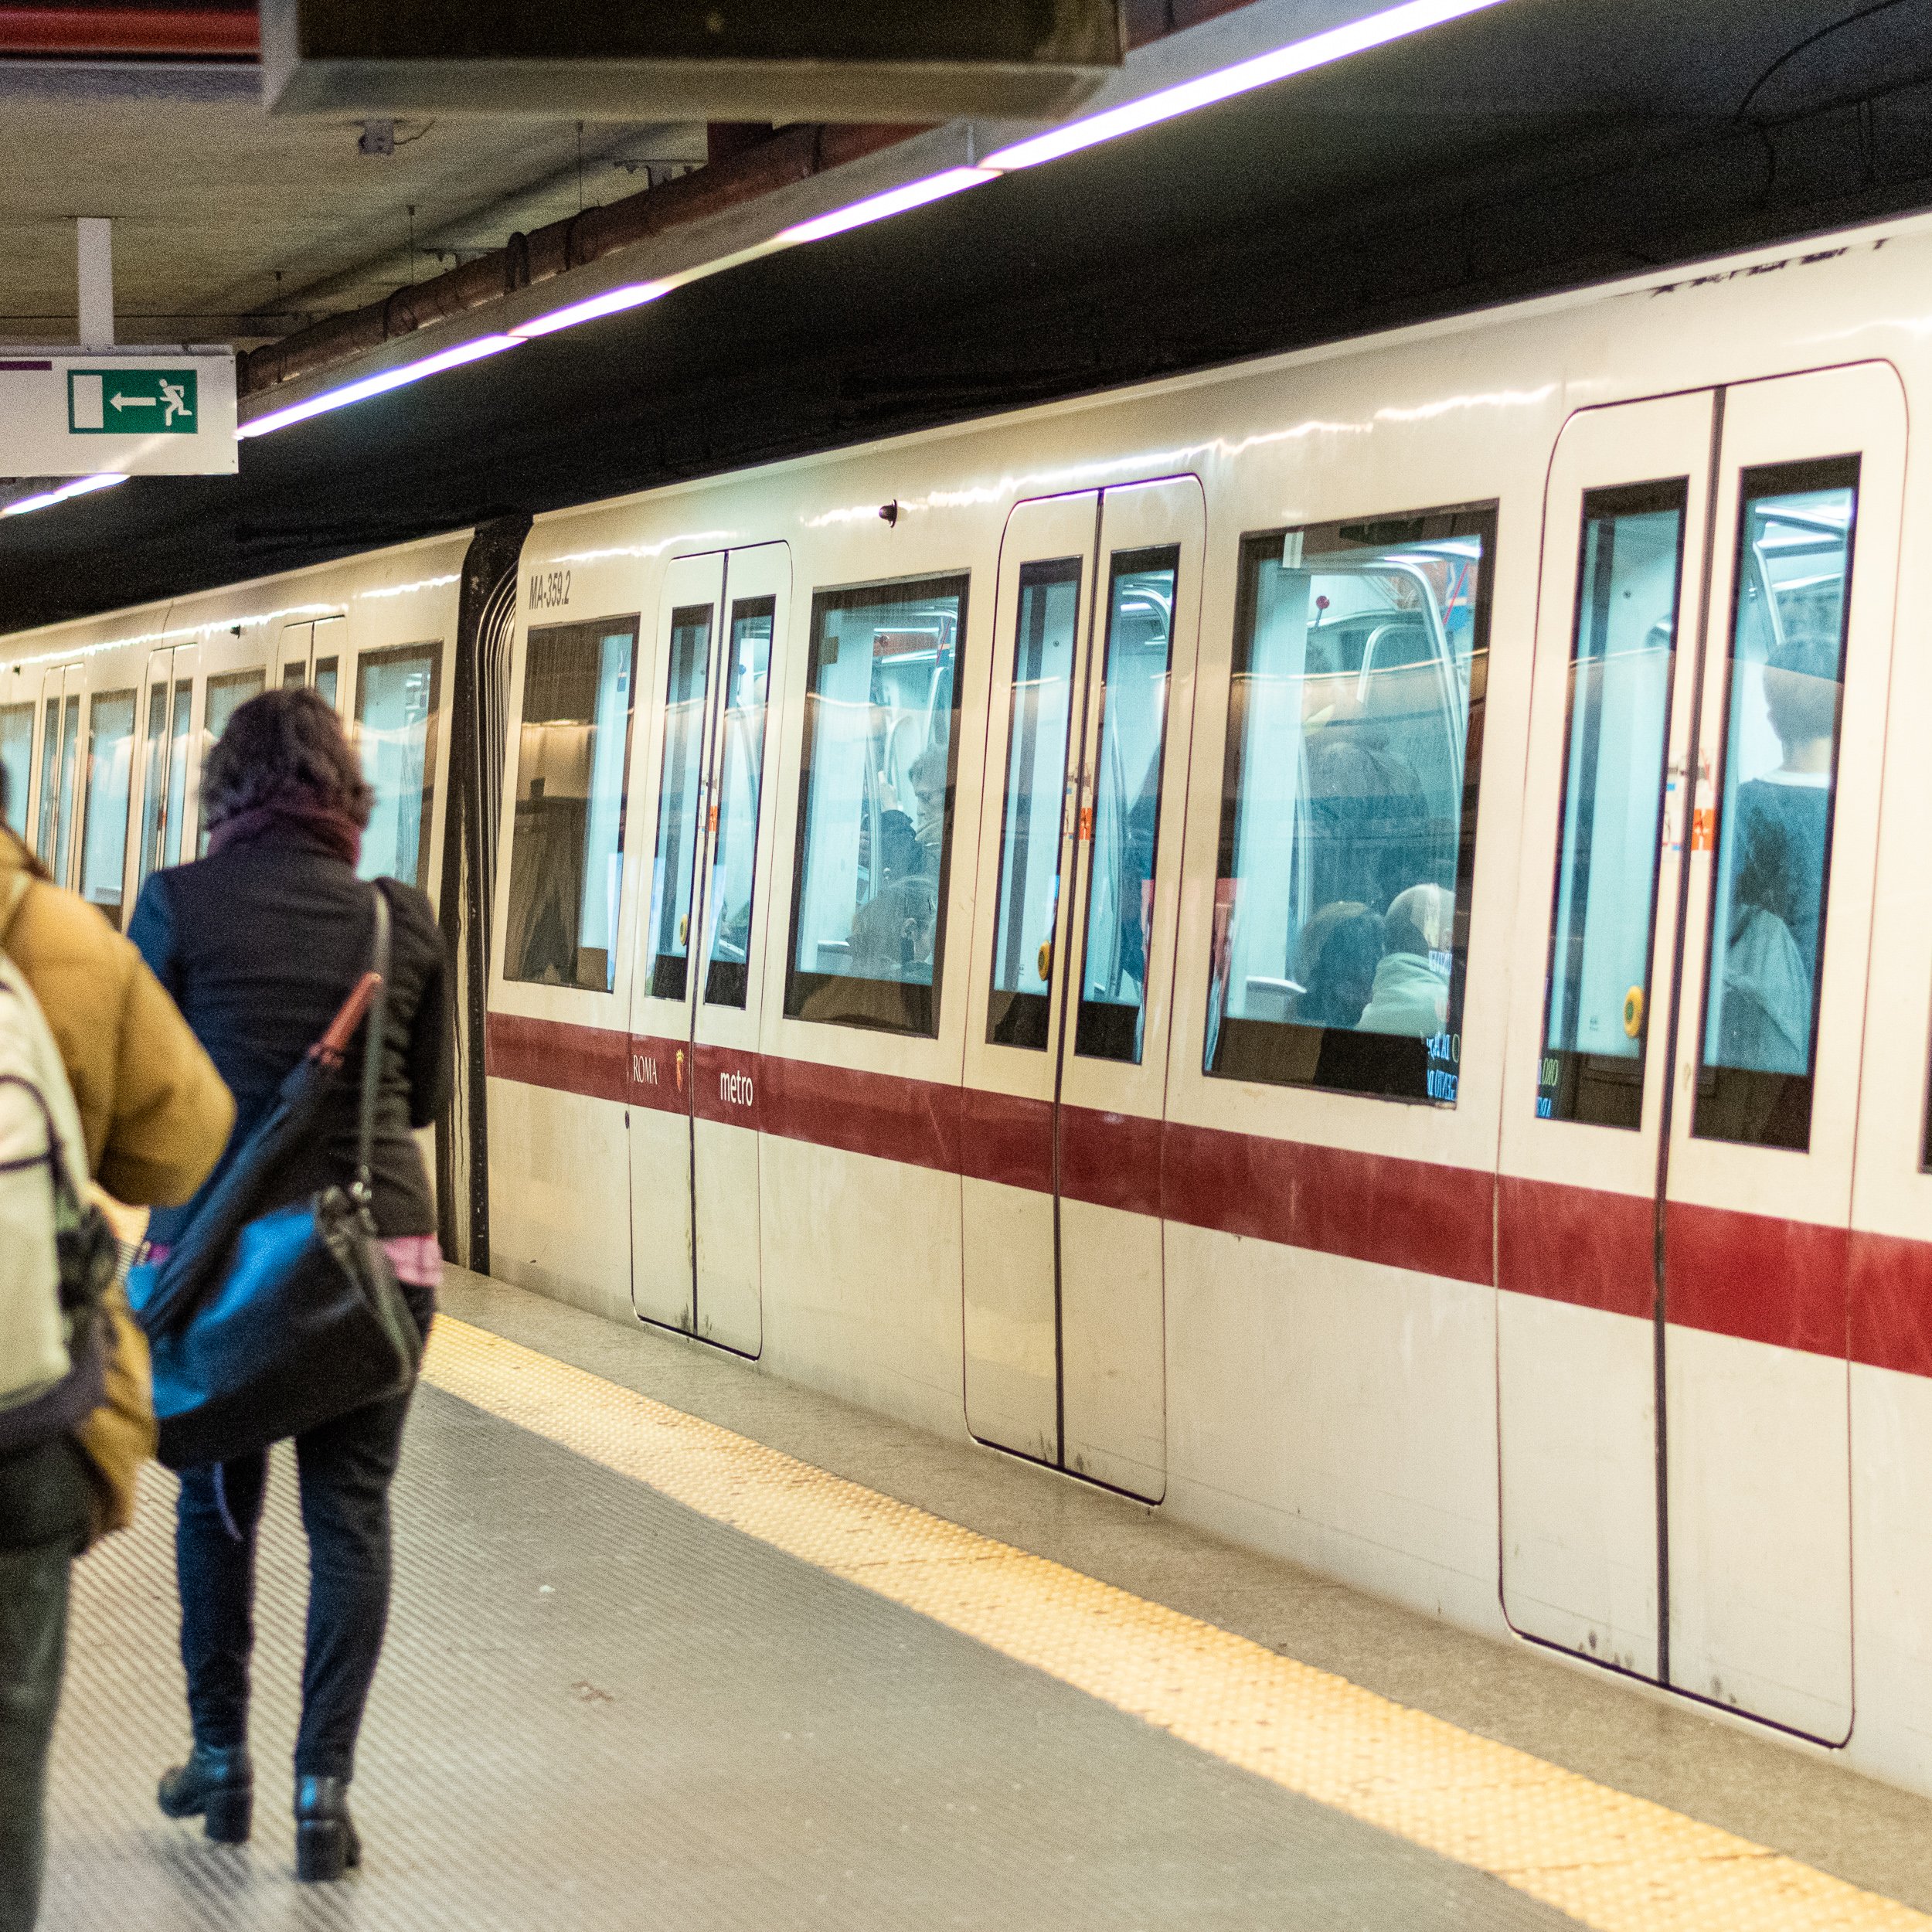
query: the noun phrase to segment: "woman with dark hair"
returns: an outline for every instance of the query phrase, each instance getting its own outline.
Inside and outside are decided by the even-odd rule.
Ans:
[[[444,941],[429,900],[413,887],[389,879],[372,888],[355,870],[374,798],[332,709],[311,689],[272,690],[238,707],[207,760],[201,793],[207,856],[152,876],[139,897],[128,932],[235,1094],[238,1117],[226,1155],[194,1200],[153,1216],[149,1238],[163,1248],[185,1228],[372,958],[376,889],[389,901],[393,932],[386,1035],[374,1136],[372,1214],[420,1328],[427,1334],[440,1267],[433,1199],[413,1130],[432,1122],[447,1102],[453,1080]],[[409,1400],[406,1393],[304,1432],[294,1444],[311,1570],[301,1724],[294,1755],[299,1876],[330,1879],[360,1858],[346,1802],[357,1733],[383,1641],[391,1582],[389,1495]],[[193,1752],[159,1784],[161,1808],[172,1817],[202,1816],[209,1837],[233,1842],[249,1834],[253,1778],[247,1741],[255,1543],[267,1461],[260,1454],[183,1473],[178,1506],[177,1563]],[[284,1167],[254,1211],[263,1214],[352,1180],[355,1168],[360,1053],[355,1047],[311,1138]]]

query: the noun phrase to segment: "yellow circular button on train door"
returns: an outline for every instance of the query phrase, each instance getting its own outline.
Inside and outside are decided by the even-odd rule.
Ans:
[[[1037,975],[1044,981],[1050,981],[1053,950],[1053,941],[1049,939],[1041,943],[1037,954]]]
[[[1645,1008],[1645,995],[1641,987],[1634,986],[1627,992],[1623,1007],[1623,1023],[1626,1036],[1634,1039],[1639,1036],[1643,1026]]]

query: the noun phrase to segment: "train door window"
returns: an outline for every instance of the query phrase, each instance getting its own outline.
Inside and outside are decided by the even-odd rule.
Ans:
[[[18,835],[24,835],[28,814],[34,725],[34,704],[29,702],[0,707],[0,772],[4,774],[5,823]]]
[[[775,601],[770,597],[734,601],[732,613],[719,772],[716,835],[706,902],[709,934],[705,996],[707,1004],[743,1009],[747,998],[750,932]]]
[[[1584,498],[1570,664],[1563,804],[1547,977],[1544,1043],[1536,1108],[1541,1116],[1635,1129],[1641,1124],[1645,1031],[1666,752],[1688,484],[1682,480],[1587,492]]]
[[[262,693],[265,687],[266,673],[261,668],[212,675],[207,681],[202,740],[202,762],[223,734],[233,713],[243,703]],[[209,834],[205,823],[199,830],[198,851],[206,855]]]
[[[963,575],[815,595],[786,1014],[927,1036],[936,1032],[954,789],[959,652],[968,583]]]
[[[283,689],[301,689],[307,682],[308,667],[305,660],[291,660],[284,664],[282,669],[281,684]]]
[[[672,612],[658,814],[649,925],[651,947],[650,990],[653,997],[682,1001],[688,986],[690,915],[695,878],[694,852],[698,838],[698,810],[703,764],[703,732],[713,607],[705,604],[678,608]]]
[[[1858,458],[1747,469],[1742,474],[1717,853],[1699,1085],[1691,1131],[1699,1138],[1801,1149],[1808,1146],[1818,996],[1822,961],[1845,633],[1858,488]]]
[[[117,927],[121,923],[137,694],[131,689],[95,694],[89,706],[86,784],[80,889],[83,896],[100,908]]]
[[[638,621],[634,617],[534,630],[528,636],[512,837],[505,974],[510,979],[610,992],[614,985]]]
[[[990,1043],[1043,1050],[1048,1044],[1052,951],[1061,886],[1060,870],[1081,563],[1071,558],[1023,565],[1019,585],[995,951],[986,1036]]]
[[[57,804],[59,794],[59,752],[61,701],[57,694],[45,699],[41,757],[36,852],[43,863],[51,863],[57,830]]]
[[[168,801],[169,685],[165,675],[152,681],[149,688],[143,751],[142,811],[138,832],[138,882],[141,885],[164,862],[162,855]]]
[[[1145,995],[1158,838],[1178,547],[1117,553],[1111,559],[1100,732],[1094,770],[1082,810],[1082,839],[1091,842],[1080,1006],[1073,1044],[1076,1054],[1139,1064],[1142,1055]]]
[[[173,693],[167,757],[167,803],[161,864],[171,866],[181,862],[192,727],[193,689],[191,679],[177,683]]]
[[[391,876],[422,887],[427,862],[434,791],[441,646],[434,642],[363,653],[356,665],[355,730],[364,775],[375,791],[374,809],[363,837],[359,872],[366,878]]]
[[[339,682],[339,660],[335,656],[316,658],[314,667],[313,687],[332,710],[338,708]]]
[[[49,860],[56,882],[65,885],[68,876],[68,863],[72,838],[79,742],[80,699],[77,693],[68,693],[62,706],[59,737],[58,791],[56,808],[56,828],[53,852]]]
[[[1495,522],[1492,505],[1250,536],[1242,544],[1204,1063],[1211,1075],[1453,1104],[1456,1090]]]

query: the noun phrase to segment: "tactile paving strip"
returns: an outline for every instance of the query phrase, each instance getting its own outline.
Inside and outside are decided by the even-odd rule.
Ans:
[[[1736,1837],[1397,1704],[1226,1632],[952,1524],[478,1329],[445,1318],[439,1325],[424,1371],[437,1386],[658,1491],[709,1518],[903,1605],[1296,1794],[1483,1872],[1600,1932],[1928,1932],[1932,1919]]]
[[[56,1747],[46,1932],[532,1932],[675,1928],[675,1932],[894,1932],[956,1927],[972,1932],[1561,1932],[1574,1922],[1484,1876],[1254,1777],[932,1620],[743,1533],[543,1437],[560,1430],[617,1461],[640,1444],[655,1474],[756,1515],[791,1496],[821,1554],[854,1566],[920,1563],[903,1536],[873,1539],[825,1512],[816,1472],[643,1403],[445,1322],[411,1422],[396,1488],[397,1584],[388,1645],[363,1737],[354,1793],[368,1848],[364,1869],[340,1886],[299,1888],[291,1879],[289,1777],[306,1576],[287,1455],[276,1454],[260,1548],[254,1737],[259,1784],[254,1841],[223,1849],[155,1811],[152,1781],[185,1743],[172,1582],[171,1481],[149,1471],[138,1522],[78,1566],[71,1670]],[[955,1572],[983,1570],[972,1540],[943,1546]],[[514,1406],[536,1432],[489,1412]]]

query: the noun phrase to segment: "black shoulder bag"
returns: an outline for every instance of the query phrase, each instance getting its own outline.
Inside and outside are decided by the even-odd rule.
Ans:
[[[270,1110],[163,1263],[132,1270],[129,1298],[151,1342],[159,1460],[176,1469],[228,1461],[409,1389],[419,1367],[423,1340],[376,1230],[370,1203],[374,1119],[381,1072],[389,959],[390,911],[381,889],[374,887],[375,934],[371,963],[326,1031],[287,1077]],[[348,1190],[331,1185],[306,1202],[250,1219],[253,1209],[287,1150],[312,1131],[366,1009],[356,1179]]]

